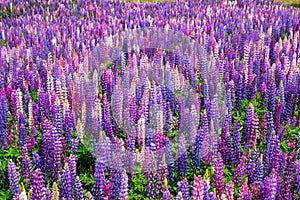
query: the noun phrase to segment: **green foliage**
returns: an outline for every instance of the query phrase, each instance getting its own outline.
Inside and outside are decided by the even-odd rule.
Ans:
[[[87,145],[79,144],[78,146],[78,150],[77,157],[78,155],[77,168],[77,174],[81,174],[79,175],[82,176],[87,173],[92,174],[93,174],[92,167],[95,163],[95,161],[92,155],[90,150],[87,147]],[[89,186],[84,184],[83,184],[85,186]],[[88,183],[88,181],[85,182]]]
[[[281,144],[280,148],[282,152],[287,153],[288,153],[288,145],[286,140],[283,140],[281,143]]]
[[[114,64],[113,62],[106,62],[105,64],[107,68],[108,69],[112,68]]]
[[[38,91],[36,90],[34,90],[30,92],[30,94],[32,102],[36,102],[37,104],[38,100]]]
[[[83,173],[81,173],[80,176],[79,176],[83,186],[85,192],[84,192],[86,195],[87,191],[91,191],[93,189],[94,179],[93,175],[91,173],[87,172]]]
[[[5,47],[8,41],[9,40],[2,40],[1,42],[1,46],[4,47]]]
[[[149,199],[146,196],[146,185],[147,181],[143,173],[134,173],[132,177],[132,185],[129,191],[129,193],[128,198],[134,200],[142,200]]]

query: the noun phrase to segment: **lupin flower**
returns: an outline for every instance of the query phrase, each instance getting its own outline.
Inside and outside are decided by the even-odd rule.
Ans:
[[[258,127],[259,123],[257,114],[254,114],[252,121],[251,127],[250,140],[250,149],[254,149],[256,146],[257,137],[258,131]]]
[[[61,166],[62,157],[63,149],[62,144],[60,139],[57,139],[54,143],[54,156],[52,172],[52,179],[53,181],[57,181],[59,177],[59,174]]]
[[[104,172],[106,168],[105,169],[105,164],[98,159],[97,158],[95,166],[94,179],[94,196],[95,200],[100,200],[104,198],[104,185],[105,179]]]
[[[19,130],[19,146],[23,146],[26,145],[26,120],[24,116],[24,115],[21,114],[19,118],[18,126]]]
[[[251,130],[252,126],[252,122],[254,115],[254,108],[252,103],[250,103],[249,106],[246,111],[245,119],[243,128],[242,137],[243,146],[247,149],[250,138]]]
[[[180,198],[184,200],[189,200],[190,198],[189,185],[186,178],[182,179],[184,180],[178,182],[177,192],[177,196],[178,196],[182,197]]]
[[[68,163],[65,163],[65,165],[61,176],[62,182],[60,189],[60,197],[65,199],[67,200],[71,200],[72,198],[72,181],[71,174],[69,168]]]
[[[263,116],[263,118],[260,125],[260,145],[263,145],[261,144],[265,141],[267,132],[267,125],[266,112]]]
[[[239,191],[238,198],[238,200],[243,200],[246,196],[247,198],[247,196],[249,192],[249,190],[247,178],[246,179],[242,185]]]
[[[224,188],[224,166],[223,161],[221,155],[221,153],[218,153],[218,155],[217,159],[214,163],[214,170],[213,181],[213,185],[216,189],[217,198],[218,197],[220,198],[223,192]]]
[[[226,185],[225,190],[225,198],[228,200],[234,200],[234,185],[233,181],[229,181]]]
[[[192,199],[195,200],[204,200],[204,182],[201,176],[199,174],[198,176],[194,175],[194,179],[192,195]]]
[[[240,185],[242,182],[242,178],[245,172],[245,170],[246,164],[245,166],[246,157],[244,156],[240,159],[240,163],[237,166],[234,172],[233,176],[233,180],[236,184]]]
[[[75,198],[77,200],[77,199],[79,200],[83,200],[84,198],[84,192],[82,184],[78,176],[76,178],[75,186],[74,184]]]
[[[30,196],[30,200],[39,200],[44,199],[46,198],[46,194],[44,188],[44,182],[42,173],[40,169],[38,168],[32,172],[31,177],[31,187]]]
[[[203,152],[202,153],[203,149],[205,136],[205,133],[203,129],[201,128],[198,132],[196,136],[196,139],[194,148],[193,157],[193,162],[196,166],[196,167],[200,168],[201,162],[202,162]]]
[[[12,196],[16,196],[20,195],[21,192],[20,189],[18,181],[18,175],[16,169],[15,163],[11,161],[9,161],[8,164],[7,168],[8,170],[8,175],[10,190]]]
[[[236,102],[235,100],[236,104],[234,105],[236,105],[236,109],[238,110],[242,109],[241,108],[243,97],[243,76],[241,75],[239,75],[238,81],[235,85],[237,86],[235,96],[236,98]]]
[[[127,174],[125,170],[123,170],[122,176],[122,180],[120,194],[118,199],[124,200],[128,200],[128,178]]]
[[[232,138],[232,144],[231,157],[231,161],[233,166],[236,166],[240,160],[241,155],[240,144],[240,126],[238,118],[236,118],[234,124]]]
[[[186,142],[184,134],[183,134],[179,137],[178,146],[179,144],[178,155],[178,173],[180,177],[183,176],[185,176],[187,172],[187,167],[188,163],[187,159]]]
[[[273,112],[274,112],[275,101],[276,89],[276,85],[274,81],[272,81],[267,84],[267,88],[268,104],[268,111]]]
[[[278,185],[277,175],[274,169],[273,169],[270,175],[269,181],[270,187],[270,193],[271,191],[269,198],[271,200],[275,200],[276,198],[276,196]]]
[[[228,121],[230,120],[225,120],[225,122],[222,130],[221,139],[221,143],[220,150],[222,158],[225,164],[228,165],[230,164],[230,157],[231,151],[230,140],[229,123]]]
[[[21,155],[22,171],[22,178],[25,179],[29,178],[32,168],[31,163],[30,157],[28,155],[27,147],[25,146],[23,146],[21,151]]]
[[[292,199],[292,196],[291,187],[293,183],[293,175],[295,167],[295,155],[296,154],[292,153],[288,155],[288,161],[285,169],[283,183],[282,191],[281,191],[283,194],[283,199],[286,200]]]

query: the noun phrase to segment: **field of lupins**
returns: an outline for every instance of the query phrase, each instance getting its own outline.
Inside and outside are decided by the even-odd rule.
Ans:
[[[40,200],[160,199],[196,200],[233,199],[291,200],[300,198],[300,44],[300,10],[271,1],[256,0],[234,1],[195,1],[149,4],[126,3],[117,1],[89,0],[69,0],[55,1],[31,0],[25,1],[5,0],[0,2],[0,37],[1,41],[0,68],[0,199]]]

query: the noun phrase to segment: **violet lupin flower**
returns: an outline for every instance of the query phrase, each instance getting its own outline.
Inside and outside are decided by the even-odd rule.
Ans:
[[[240,143],[240,124],[238,118],[236,118],[234,124],[232,138],[232,146],[231,157],[231,161],[233,166],[236,166],[240,160],[241,156]]]
[[[54,143],[54,156],[52,172],[52,181],[56,182],[59,178],[59,174],[61,166],[62,157],[63,149],[62,144],[60,139],[57,139]]]
[[[246,164],[245,166],[246,157],[244,156],[240,159],[240,163],[237,166],[235,170],[233,175],[233,179],[234,183],[240,185],[242,182],[242,178],[245,173]]]
[[[179,176],[185,176],[187,172],[187,164],[188,166],[187,160],[186,143],[185,137],[183,133],[179,138],[179,143],[178,141],[179,146],[178,153],[178,172]]]
[[[278,185],[277,175],[274,169],[273,169],[270,175],[269,181],[270,189],[270,193],[271,191],[269,198],[271,200],[275,200],[276,198],[276,196]]]
[[[32,172],[31,177],[31,187],[30,196],[30,200],[41,200],[46,198],[46,196],[45,192],[43,188],[44,188],[44,182],[42,173],[40,169],[41,168],[38,168]]]
[[[68,162],[69,172],[70,170],[72,183],[72,188],[74,188],[76,183],[76,161],[77,157],[76,156],[71,154],[70,156],[66,158],[66,162]]]
[[[283,185],[282,189],[283,197],[284,200],[288,200],[292,199],[291,187],[293,183],[293,176],[295,165],[295,153],[290,153],[292,154],[288,155],[288,161],[285,170],[284,174]]]
[[[294,184],[294,196],[293,194],[294,199],[299,199],[300,197],[300,161],[298,161],[300,160],[296,161],[295,165],[295,169]]]
[[[94,196],[95,200],[102,200],[104,197],[104,186],[105,178],[104,171],[106,170],[105,165],[101,160],[97,159],[96,162],[95,166],[94,179]]]
[[[62,182],[60,189],[60,197],[65,199],[66,200],[71,200],[72,198],[72,185],[71,174],[69,168],[68,163],[65,163],[65,165],[61,176]]]
[[[186,178],[182,179],[184,180],[178,182],[177,192],[177,196],[181,196],[181,199],[185,200],[189,200],[190,198],[189,186],[188,182]]]
[[[275,101],[276,91],[276,85],[274,81],[275,80],[271,80],[267,85],[267,89],[268,103],[268,111],[273,112],[274,112]]]
[[[28,155],[27,147],[25,146],[23,146],[21,150],[21,155],[22,171],[22,178],[25,179],[29,178],[32,168],[31,163],[30,157]]]
[[[216,189],[217,194],[216,192],[218,198],[221,198],[222,192],[223,194],[224,186],[224,166],[223,161],[221,155],[221,153],[218,153],[218,156],[215,162],[214,163],[214,170],[213,181],[213,185]]]
[[[74,184],[75,199],[78,200],[84,200],[84,192],[82,184],[78,176],[76,178],[75,186]]]
[[[11,161],[9,161],[8,164],[7,168],[8,170],[8,175],[10,190],[12,197],[17,196],[21,193],[20,188],[18,181],[18,175],[16,169],[15,163]]]
[[[235,85],[237,86],[235,95],[236,99],[235,103],[237,111],[238,110],[240,110],[242,104],[243,94],[243,76],[241,75],[239,75],[238,81]]]
[[[26,120],[24,116],[24,115],[21,114],[19,117],[18,127],[19,129],[19,146],[23,146],[26,145]]]
[[[73,120],[71,110],[67,109],[65,112],[64,117],[64,132],[65,140],[67,143],[70,150],[72,147],[72,134],[73,124]]]
[[[247,107],[245,118],[243,130],[242,135],[242,140],[244,148],[249,149],[247,148],[249,144],[248,145],[249,141],[251,132],[252,125],[252,121],[254,116],[254,108],[252,103],[250,103],[248,109]]]
[[[230,120],[225,120],[225,122],[222,130],[221,139],[221,145],[220,150],[222,158],[225,164],[228,165],[230,164],[230,154],[231,150],[230,143],[230,137],[229,126],[228,121]]]
[[[194,148],[193,157],[193,163],[197,166],[195,167],[200,168],[201,162],[202,162],[203,152],[202,153],[203,149],[205,136],[205,133],[203,129],[201,128],[198,132],[196,136],[196,140]]]
[[[127,174],[125,170],[123,170],[122,175],[122,180],[121,185],[120,194],[118,199],[123,200],[128,200],[128,178]]]

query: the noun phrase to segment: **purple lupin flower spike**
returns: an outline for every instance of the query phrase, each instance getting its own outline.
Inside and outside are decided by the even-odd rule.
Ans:
[[[240,185],[242,182],[242,176],[243,176],[245,172],[245,169],[246,165],[245,167],[246,156],[244,156],[240,159],[240,163],[237,166],[235,170],[233,175],[233,179],[234,183]]]
[[[118,199],[123,200],[128,200],[128,178],[127,174],[125,170],[123,170],[122,177],[122,181],[121,185],[120,194]]]
[[[80,177],[76,177],[76,182],[74,187],[75,195],[75,199],[82,200],[84,200],[84,192],[82,184],[79,178]]]
[[[278,182],[277,175],[274,169],[273,169],[270,175],[269,181],[270,187],[270,193],[271,191],[269,198],[270,200],[274,200],[276,199],[276,195],[278,186]]]
[[[240,137],[240,124],[238,118],[236,118],[234,124],[232,137],[232,141],[231,160],[233,166],[236,166],[240,160],[241,156],[240,143],[241,142]]]
[[[19,130],[19,146],[23,146],[26,145],[26,120],[24,116],[24,115],[21,114],[19,118],[18,126]]]
[[[25,146],[23,146],[21,150],[21,155],[22,171],[22,178],[24,179],[28,179],[30,175],[32,168],[30,157],[28,155],[27,147]]]
[[[72,188],[74,188],[76,183],[76,161],[77,157],[76,156],[71,154],[70,156],[66,158],[66,162],[68,162],[68,166],[71,174],[72,186]]]
[[[72,198],[72,183],[71,174],[69,168],[68,163],[65,163],[65,165],[61,176],[62,182],[60,189],[60,198],[63,198],[67,200],[71,200]]]
[[[202,161],[203,155],[204,143],[205,137],[205,133],[203,129],[201,128],[196,135],[196,140],[194,148],[193,157],[193,162],[196,166],[196,167],[200,169],[200,166]]]
[[[10,190],[12,197],[17,196],[21,193],[18,181],[18,175],[16,169],[15,163],[11,161],[9,161],[8,164],[7,168],[8,170],[8,175]]]
[[[250,141],[250,149],[254,149],[256,146],[257,136],[258,132],[258,128],[259,122],[257,114],[254,114],[251,125]]]
[[[222,158],[225,164],[228,165],[230,164],[230,154],[231,150],[230,143],[230,136],[228,120],[225,120],[225,122],[222,130],[221,139],[221,145],[220,150]]]
[[[263,145],[261,144],[265,141],[267,132],[267,125],[266,112],[263,116],[263,118],[260,125],[260,145]]]
[[[186,178],[182,179],[184,180],[178,182],[177,192],[177,196],[181,196],[181,199],[185,200],[189,200],[190,198],[189,186],[188,182]]]
[[[300,197],[300,161],[298,161],[300,160],[296,161],[295,165],[295,169],[294,184],[294,196],[293,194],[294,199],[299,199]]]
[[[221,153],[218,153],[218,155],[217,159],[214,163],[214,170],[213,181],[213,185],[216,189],[216,193],[218,198],[221,198],[224,188],[224,166],[223,161],[221,155]]]
[[[288,155],[287,163],[284,174],[283,185],[282,189],[283,197],[284,200],[288,200],[292,199],[292,196],[291,187],[293,183],[293,175],[295,167],[295,162],[296,154],[294,153],[292,153]]]
[[[97,158],[95,166],[94,179],[94,196],[95,200],[100,200],[104,198],[104,185],[105,179],[104,172],[106,168],[105,169],[105,164],[98,159]]]
[[[46,197],[45,190],[43,189],[44,187],[44,182],[42,173],[40,169],[38,168],[32,172],[31,177],[31,185],[30,200],[38,200],[45,199]]]
[[[60,139],[57,139],[54,143],[54,156],[52,172],[52,181],[55,182],[59,179],[59,175],[61,166],[62,157],[63,149],[62,144]]]
[[[179,143],[178,141],[179,146],[178,153],[178,173],[180,177],[183,176],[185,176],[187,172],[187,164],[188,166],[187,159],[186,142],[184,134],[182,134],[179,138]]]
[[[247,107],[245,118],[243,130],[242,135],[242,140],[244,148],[248,149],[249,141],[251,132],[252,122],[254,115],[254,108],[252,104],[253,103],[250,103],[248,109]]]

